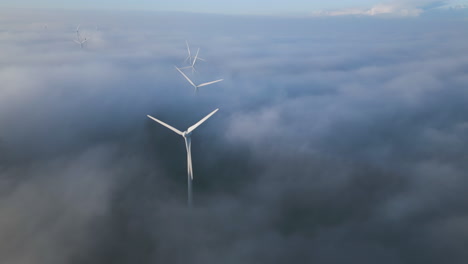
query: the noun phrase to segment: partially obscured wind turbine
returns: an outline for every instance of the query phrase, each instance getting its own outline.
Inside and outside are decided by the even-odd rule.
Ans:
[[[186,59],[185,58],[184,62],[190,61],[189,62],[190,65],[194,64],[194,61],[198,60],[205,61],[206,61],[206,60],[196,56],[196,57],[193,62],[192,59],[195,57],[192,57],[189,45],[187,41],[186,40],[186,44],[188,55]],[[197,53],[198,55],[198,52]]]
[[[213,111],[198,122],[190,127],[185,131],[183,132],[157,119],[149,115],[147,115],[148,117],[166,127],[178,134],[184,137],[186,147],[187,155],[188,182],[188,204],[190,208],[192,205],[192,191],[193,171],[192,167],[191,148],[191,135],[194,130],[205,121],[220,109],[216,109]]]
[[[207,86],[208,85],[222,81],[224,80],[222,79],[221,79],[209,82],[204,83],[197,85],[194,84],[181,70],[177,67],[175,67],[183,76],[195,89],[195,92],[197,92],[199,87]]]
[[[198,49],[196,54],[193,60],[193,61],[190,66],[179,68],[180,69],[186,69],[191,68],[192,70],[192,74],[196,71],[194,66],[198,58],[199,50],[201,49]]]
[[[78,25],[76,29],[76,31],[77,39],[73,41],[78,44],[79,44],[82,49],[84,47],[84,43],[88,42],[87,41],[87,38],[82,39],[81,35],[79,31],[80,27],[80,25]]]

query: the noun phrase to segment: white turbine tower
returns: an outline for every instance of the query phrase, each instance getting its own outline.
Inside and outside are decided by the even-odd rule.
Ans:
[[[146,115],[151,119],[170,129],[171,130],[180,135],[184,138],[186,147],[187,155],[187,164],[188,176],[187,180],[188,186],[188,206],[191,207],[192,205],[192,191],[193,171],[192,167],[191,148],[191,135],[194,130],[214,114],[220,109],[216,109],[195,124],[190,127],[185,131],[181,131],[155,118],[149,115]]]
[[[198,92],[198,88],[201,87],[205,86],[222,81],[224,80],[222,79],[221,79],[209,82],[204,83],[197,85],[194,84],[181,70],[177,67],[175,67],[183,76],[195,89],[195,92]]]

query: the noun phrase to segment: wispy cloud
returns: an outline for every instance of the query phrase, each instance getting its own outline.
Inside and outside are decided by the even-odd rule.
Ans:
[[[380,3],[371,7],[367,8],[351,8],[322,11],[314,12],[313,15],[316,16],[348,16],[352,15],[365,16],[385,16],[408,17],[414,17],[418,16],[422,14],[428,10],[432,9],[446,5],[448,1],[435,1],[413,0],[396,0],[386,3]]]

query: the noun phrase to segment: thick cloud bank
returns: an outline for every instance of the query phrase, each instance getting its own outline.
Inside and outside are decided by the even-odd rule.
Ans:
[[[184,14],[69,13],[46,11],[17,11],[2,14],[0,21],[0,238],[0,262],[9,264],[194,263],[465,263],[468,258],[468,194],[468,103],[468,39],[466,21],[423,19],[376,20],[367,18],[287,19],[212,16]],[[183,130],[219,106],[220,111],[195,131],[192,138],[195,208],[186,209],[186,157],[183,139],[145,116],[149,114]],[[191,77],[198,83],[224,78],[224,82],[204,87],[195,95],[192,88],[173,67],[182,65],[186,55],[185,39],[205,58]],[[75,28],[80,22],[82,32],[89,40],[83,50],[73,41]]]

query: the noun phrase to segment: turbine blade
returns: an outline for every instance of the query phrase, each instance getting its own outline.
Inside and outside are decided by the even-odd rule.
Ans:
[[[159,120],[149,115],[146,115],[150,118],[164,126],[170,129],[176,133],[180,135],[184,135],[182,134],[184,133],[179,130]]]
[[[72,40],[76,43],[79,44],[80,44],[82,43],[76,40]]]
[[[201,87],[209,85],[215,83],[222,81],[223,81],[223,79],[219,79],[219,80],[214,81],[201,84],[196,87]]]
[[[198,57],[198,61],[199,60],[206,62],[206,60],[202,58]]]
[[[197,87],[186,75],[182,72],[179,68],[175,67],[185,78],[192,86]]]
[[[193,61],[192,66],[192,68],[195,64],[196,63],[199,52],[200,49],[198,48],[196,55]]]
[[[191,54],[188,42],[186,41],[187,50],[188,52],[188,56],[190,64],[192,64],[191,58]]]
[[[204,122],[219,110],[219,108],[216,109],[212,112],[206,116],[198,122],[192,126],[187,129],[188,134],[189,133],[196,129],[196,128]]]

